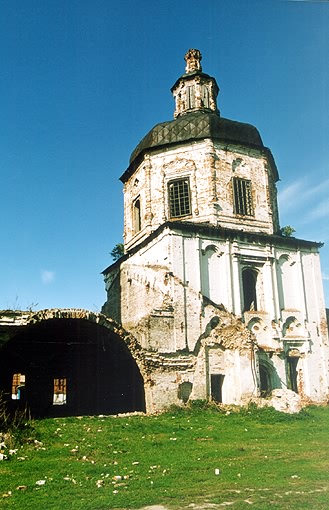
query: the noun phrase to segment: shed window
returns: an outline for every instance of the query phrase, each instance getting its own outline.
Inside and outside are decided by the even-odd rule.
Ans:
[[[53,404],[54,405],[63,405],[67,403],[67,379],[65,378],[56,378],[55,377],[54,382]]]
[[[169,183],[168,187],[169,191],[169,200],[170,218],[179,217],[191,214],[190,200],[189,179],[183,179],[181,180],[177,180]]]
[[[26,379],[24,374],[19,373],[15,373],[14,375],[13,373],[12,386],[12,399],[15,400],[20,400],[22,397],[22,392],[25,388],[25,383]]]
[[[234,213],[236,214],[252,216],[254,213],[253,211],[252,198],[251,181],[249,180],[238,178],[233,178],[233,193]]]

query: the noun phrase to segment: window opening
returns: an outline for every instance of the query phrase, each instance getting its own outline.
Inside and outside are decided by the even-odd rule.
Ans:
[[[209,90],[207,86],[205,85],[203,85],[202,88],[202,106],[206,108],[209,108]]]
[[[133,205],[133,215],[134,227],[134,231],[135,233],[140,231],[141,229],[141,213],[140,198],[136,199]]]
[[[184,402],[185,403],[187,403],[191,394],[193,386],[191,382],[187,381],[180,383],[178,390],[178,398]]]
[[[12,384],[12,399],[15,400],[22,400],[23,393],[25,389],[25,385],[26,379],[25,375],[20,373],[15,373],[14,375],[13,373]]]
[[[253,270],[248,268],[243,270],[242,276],[243,292],[243,311],[257,310],[257,298],[256,289],[257,273]]]
[[[297,366],[299,358],[297,357],[289,357],[287,358],[288,378],[288,388],[296,393],[298,393],[297,374],[298,374],[297,370]]]
[[[252,201],[251,181],[249,180],[237,178],[233,178],[233,192],[234,212],[235,214],[246,215],[250,216],[254,215]]]
[[[190,109],[195,108],[195,93],[194,88],[193,86],[189,86],[188,85],[186,95],[187,93],[187,109]]]
[[[222,374],[211,374],[211,397],[213,401],[220,403],[222,403],[223,399],[222,398],[222,388],[224,380],[224,375]]]
[[[54,381],[53,405],[63,405],[67,403],[67,379],[65,378],[55,378]]]
[[[168,184],[169,190],[169,197],[170,217],[179,217],[191,214],[190,200],[189,183],[188,179],[183,179],[181,180],[174,181]]]

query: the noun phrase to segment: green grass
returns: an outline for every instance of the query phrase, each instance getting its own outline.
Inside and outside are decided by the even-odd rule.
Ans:
[[[105,510],[117,508],[139,508],[147,505],[160,504],[172,507],[194,503],[231,503],[233,509],[297,509],[328,510],[329,504],[329,407],[309,408],[298,415],[284,415],[269,409],[258,410],[254,407],[228,414],[215,408],[194,408],[182,411],[175,409],[159,416],[93,417],[50,419],[37,421],[34,425],[39,442],[28,441],[9,460],[0,462],[0,507],[5,510]],[[214,474],[217,468],[221,474]]]

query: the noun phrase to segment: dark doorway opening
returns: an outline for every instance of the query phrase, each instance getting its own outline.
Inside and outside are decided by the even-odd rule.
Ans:
[[[221,403],[223,402],[222,388],[224,380],[224,375],[222,374],[211,374],[211,396],[212,400],[216,402]]]
[[[33,417],[86,415],[99,414],[113,414],[145,410],[144,382],[138,367],[130,351],[121,338],[106,327],[81,319],[53,319],[34,325],[25,327],[13,338],[4,345],[1,351],[2,368],[0,374],[0,388],[7,397],[9,405],[13,411],[20,406],[27,406]]]
[[[242,274],[243,294],[243,311],[257,310],[257,298],[256,289],[257,273],[253,269],[247,268],[244,269]]]
[[[270,383],[268,370],[262,365],[259,366],[260,384],[260,393],[261,397],[266,397],[270,394],[272,389]]]
[[[299,358],[297,357],[288,357],[287,360],[288,382],[287,387],[288,385],[288,389],[290,389],[296,393],[298,393],[298,388],[297,377],[298,373],[297,370],[297,366]]]

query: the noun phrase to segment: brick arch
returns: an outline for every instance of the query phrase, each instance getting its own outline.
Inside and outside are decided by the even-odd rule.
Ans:
[[[140,370],[143,377],[147,375],[144,353],[142,348],[135,337],[129,333],[113,319],[99,312],[95,312],[85,309],[77,309],[73,308],[63,309],[56,309],[47,309],[29,313],[25,320],[27,325],[35,324],[54,319],[72,319],[85,320],[106,328],[121,339],[128,348],[132,356],[136,362]]]
[[[136,339],[111,319],[102,314],[80,309],[48,309],[35,312],[22,313],[17,319],[15,327],[11,329],[9,340],[2,345],[1,352],[3,368],[0,374],[0,390],[4,392],[13,411],[25,404],[34,417],[79,415],[86,414],[116,414],[121,412],[146,411],[145,388],[147,381],[143,351]],[[16,383],[20,391],[15,394],[14,387]]]

